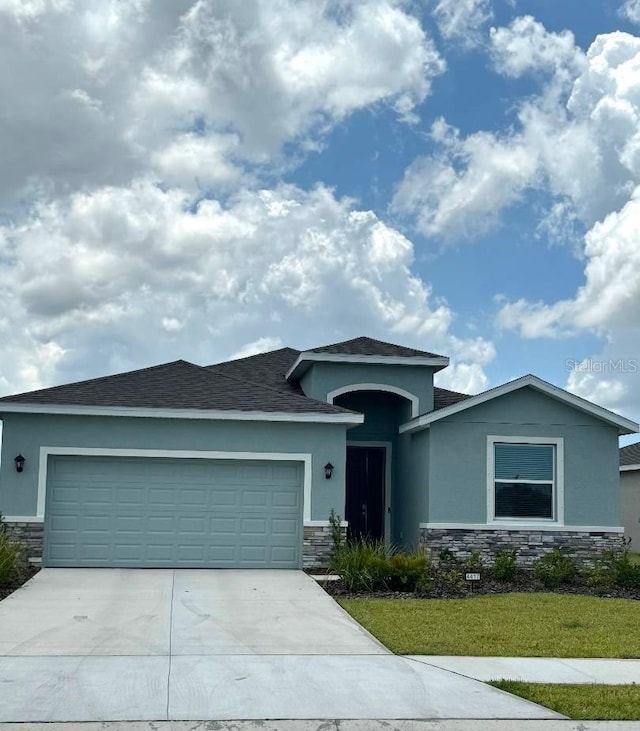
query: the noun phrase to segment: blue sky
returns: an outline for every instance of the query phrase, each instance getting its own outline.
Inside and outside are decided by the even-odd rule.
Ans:
[[[490,0],[250,0],[240,5],[229,0],[42,3],[12,0],[0,5],[0,89],[7,111],[0,120],[0,280],[6,301],[0,320],[0,392],[9,393],[180,358],[204,363],[285,345],[303,348],[365,334],[449,354],[453,363],[440,383],[473,393],[529,371],[633,418],[640,419],[640,378],[631,368],[640,352],[640,1],[610,2]]]

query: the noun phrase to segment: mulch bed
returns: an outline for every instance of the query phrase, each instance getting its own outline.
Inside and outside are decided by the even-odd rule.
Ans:
[[[348,591],[340,580],[322,582],[323,587],[332,597],[343,598],[438,599],[462,599],[482,595],[491,595],[518,592],[523,593],[551,593],[583,595],[605,598],[620,598],[640,600],[640,589],[628,589],[617,587],[593,587],[578,583],[568,584],[555,588],[547,588],[529,572],[520,570],[514,582],[502,582],[488,578],[474,584],[462,591],[455,591],[444,585],[435,585],[432,591],[426,592],[390,591],[386,590],[371,592],[358,592]]]
[[[36,574],[40,569],[34,566],[30,566],[21,580],[5,583],[0,582],[0,600],[4,599],[18,589]]]

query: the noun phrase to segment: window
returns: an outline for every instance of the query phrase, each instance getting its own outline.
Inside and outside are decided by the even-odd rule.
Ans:
[[[490,464],[489,476],[489,519],[502,520],[558,521],[559,488],[558,471],[558,453],[562,448],[562,439],[527,441],[516,441],[512,438],[489,437],[489,455]]]

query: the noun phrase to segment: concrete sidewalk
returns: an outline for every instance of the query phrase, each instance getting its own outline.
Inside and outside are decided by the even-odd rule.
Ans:
[[[537,683],[580,684],[625,684],[640,683],[640,660],[563,658],[478,657],[470,656],[433,656],[415,655],[407,657],[413,660],[484,682],[503,679]]]

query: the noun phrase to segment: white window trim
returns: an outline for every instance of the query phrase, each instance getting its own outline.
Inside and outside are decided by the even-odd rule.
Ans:
[[[487,435],[487,492],[486,515],[487,525],[499,527],[504,526],[542,526],[549,525],[564,526],[564,439],[560,437],[511,436]],[[495,518],[495,452],[494,448],[496,443],[505,443],[555,446],[555,478],[553,482],[554,519],[544,519],[527,518],[519,519],[514,517],[500,518]],[[537,482],[548,485],[548,481],[534,481],[528,480],[523,482]]]
[[[79,456],[163,458],[178,459],[211,459],[277,461],[299,461],[304,463],[303,494],[303,520],[305,524],[311,521],[312,469],[312,455],[304,453],[237,452],[142,449],[123,449],[44,446],[40,448],[38,474],[37,512],[35,516],[15,518],[7,516],[4,521],[21,522],[43,522],[45,517],[48,462],[49,456]]]
[[[391,533],[391,523],[392,461],[393,455],[392,446],[392,442],[382,441],[347,441],[347,447],[380,447],[385,449],[385,476],[384,525],[385,532],[384,539],[386,543],[390,543]],[[345,484],[345,501],[346,499],[346,482]]]
[[[342,395],[353,392],[368,391],[388,392],[402,397],[410,401],[411,405],[411,414],[412,418],[416,417],[419,413],[419,398],[414,394],[404,389],[391,385],[376,383],[359,383],[344,386],[330,391],[327,395],[327,402],[333,404],[336,398]]]

